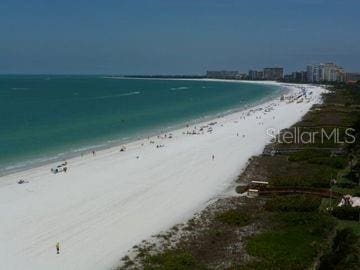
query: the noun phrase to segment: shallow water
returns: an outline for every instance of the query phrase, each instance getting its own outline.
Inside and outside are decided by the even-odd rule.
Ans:
[[[132,79],[118,79],[99,76],[0,76],[0,174],[16,169],[32,166],[50,159],[64,157],[70,154],[77,154],[95,147],[104,147],[108,145],[135,138],[140,135],[166,129],[192,121],[242,107],[276,95],[280,91],[279,86],[243,83],[186,80],[154,80]]]

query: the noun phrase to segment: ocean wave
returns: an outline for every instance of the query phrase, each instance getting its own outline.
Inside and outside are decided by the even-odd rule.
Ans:
[[[12,90],[27,90],[30,88],[20,87],[13,87]]]
[[[55,154],[51,156],[45,156],[37,158],[34,158],[15,163],[15,164],[6,165],[4,166],[0,166],[0,176],[4,175],[8,173],[20,171],[26,169],[31,168],[36,165],[41,166],[39,165],[50,163],[55,161],[59,159],[61,159],[61,157],[65,155],[65,153],[61,153],[59,154]]]
[[[105,142],[100,144],[92,144],[85,146],[75,148],[71,148],[63,152],[48,154],[44,154],[43,156],[35,158],[30,158],[13,164],[1,166],[0,163],[0,177],[9,173],[14,173],[20,171],[47,164],[52,164],[50,163],[61,161],[75,157],[81,154],[81,153],[99,149],[106,147],[107,145]]]
[[[136,91],[132,92],[121,94],[111,95],[103,96],[95,97],[92,99],[102,99],[113,98],[127,96],[137,95],[141,93],[142,92]]]
[[[189,89],[189,87],[176,87],[169,89],[172,91],[176,91],[185,90]]]
[[[93,100],[104,99],[113,98],[117,98],[125,96],[129,96],[141,94],[141,92],[137,91],[132,91],[134,92],[130,92],[121,94],[109,95],[93,97],[85,98],[81,98],[79,99]]]

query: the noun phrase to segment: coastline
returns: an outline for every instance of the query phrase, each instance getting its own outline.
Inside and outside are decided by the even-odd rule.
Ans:
[[[115,269],[120,270],[167,268],[171,266],[177,268],[198,269],[327,269],[331,266],[349,269],[356,267],[359,263],[358,249],[360,232],[358,220],[359,208],[344,206],[344,198],[353,198],[354,202],[359,196],[358,178],[348,173],[358,168],[358,162],[354,164],[348,161],[358,151],[359,139],[358,123],[359,119],[359,84],[334,86],[324,93],[321,103],[315,105],[297,122],[281,131],[282,136],[292,129],[302,128],[315,133],[322,129],[336,127],[342,130],[354,130],[356,141],[348,141],[345,133],[337,140],[324,141],[318,138],[310,144],[294,141],[286,143],[270,142],[261,154],[252,156],[245,168],[239,174],[236,180],[236,192],[223,194],[208,203],[206,208],[194,214],[191,218],[138,243],[123,257]],[[334,179],[334,183],[329,187],[329,179]]]
[[[242,83],[261,84],[277,86],[279,87],[279,91],[275,93],[256,101],[221,112],[216,112],[202,117],[191,119],[187,121],[181,121],[162,128],[154,128],[154,129],[132,135],[128,137],[121,138],[111,141],[99,141],[94,144],[84,145],[78,148],[73,149],[55,154],[49,155],[44,155],[40,157],[31,158],[23,162],[9,165],[6,166],[0,170],[0,182],[2,177],[9,175],[52,164],[75,158],[82,154],[87,154],[94,150],[95,151],[101,151],[123,146],[122,145],[131,143],[142,140],[145,138],[152,137],[166,133],[172,132],[186,127],[186,125],[197,125],[225,116],[235,113],[263,104],[289,92],[292,85],[293,84],[281,83],[274,81],[257,81],[214,79],[198,79],[194,78],[190,79],[180,78],[136,78],[140,80],[160,80],[191,81],[227,82],[228,83]],[[109,79],[135,79],[135,78],[119,77],[103,77]]]
[[[315,103],[319,102],[320,94],[323,90],[317,87],[305,86],[316,91],[311,102],[302,104],[279,104],[274,100],[212,120],[218,122],[211,133],[188,135],[183,133],[195,127],[184,128],[173,131],[173,139],[153,137],[128,143],[126,152],[119,153],[119,146],[100,151],[93,157],[89,155],[68,160],[69,172],[65,174],[50,175],[50,166],[46,165],[3,177],[4,181],[0,181],[1,207],[9,206],[13,212],[6,212],[5,231],[10,231],[13,219],[20,221],[31,211],[36,211],[34,220],[39,221],[40,227],[31,222],[29,230],[17,226],[20,240],[26,238],[29,250],[23,260],[14,265],[10,256],[1,259],[9,262],[9,268],[19,269],[35,257],[36,261],[33,269],[57,269],[61,266],[71,270],[74,265],[74,258],[71,253],[82,254],[77,258],[80,268],[93,269],[109,267],[134,244],[155,233],[186,219],[205,206],[207,202],[227,189],[239,172],[243,169],[249,157],[262,151],[266,142],[263,134],[259,135],[268,124],[282,129],[296,122]],[[71,249],[65,253],[64,261],[60,259],[51,260],[54,238],[58,238]],[[15,253],[22,254],[22,250],[18,250],[19,243],[14,244],[9,240],[0,246],[3,255],[8,246]],[[30,183],[19,188],[15,181],[20,177],[29,179]],[[95,255],[102,258],[95,263],[86,262]],[[265,117],[259,108],[272,107]],[[44,230],[47,234],[45,239],[35,237]],[[156,143],[165,143],[165,148],[155,149]],[[54,224],[60,227],[50,230],[46,225]],[[96,247],[87,248],[94,243],[98,240],[100,249]],[[195,125],[210,124],[208,120]],[[156,140],[155,145],[150,145],[149,140]],[[294,110],[292,114],[287,113],[288,108]],[[237,129],[241,133],[239,137],[235,135]],[[121,228],[117,230],[113,228],[115,224]],[[261,121],[254,115],[264,117]],[[215,161],[210,159],[215,152]],[[101,247],[108,249],[102,252]],[[92,191],[86,194],[88,188]],[[50,204],[42,206],[43,202]],[[143,226],[147,227],[144,233]],[[35,251],[37,247],[41,252]],[[15,205],[8,204],[12,201]]]

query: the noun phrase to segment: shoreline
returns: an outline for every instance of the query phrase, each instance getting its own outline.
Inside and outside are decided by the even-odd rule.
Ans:
[[[3,241],[0,247],[0,259],[8,263],[9,269],[21,269],[26,265],[32,269],[55,269],[64,268],[105,269],[115,265],[118,259],[134,244],[191,217],[196,212],[202,209],[207,203],[227,190],[238,174],[244,168],[249,157],[262,151],[266,142],[264,130],[268,126],[286,127],[294,123],[320,100],[321,88],[305,86],[313,92],[311,101],[302,104],[281,102],[276,99],[254,107],[213,120],[219,122],[212,126],[208,123],[203,134],[185,134],[194,130],[194,126],[174,131],[171,139],[160,136],[133,142],[127,145],[127,149],[123,154],[116,148],[100,151],[94,157],[89,155],[68,160],[70,170],[66,173],[52,175],[47,165],[16,174],[6,175],[0,183],[0,209],[4,214],[4,222],[1,227]],[[64,257],[53,257],[53,242],[60,241],[64,248]],[[31,182],[24,185],[15,184],[20,175]],[[18,254],[22,259],[18,260],[7,254],[9,249],[11,254]],[[158,149],[154,146],[159,143],[166,145]],[[20,225],[27,220],[26,228]],[[293,94],[300,88],[293,88]],[[157,141],[153,144],[149,143],[152,139]],[[263,108],[269,108],[268,112],[264,112]],[[288,109],[294,110],[290,115]]]
[[[321,103],[316,104],[297,122],[291,128],[308,127],[314,131],[340,125],[342,130],[356,129],[356,141],[346,141],[346,134],[340,135],[341,139],[337,141],[329,140],[325,145],[321,139],[312,142],[315,147],[294,141],[286,145],[276,142],[269,143],[263,152],[252,157],[235,180],[236,192],[224,194],[209,202],[204,209],[194,214],[191,218],[138,243],[122,257],[116,269],[120,270],[165,268],[169,265],[180,268],[193,269],[289,269],[328,268],[332,265],[349,269],[359,264],[358,252],[360,231],[355,203],[344,207],[344,198],[350,198],[355,202],[359,195],[358,177],[354,177],[348,171],[357,170],[359,162],[354,163],[348,162],[359,149],[359,131],[357,130],[359,118],[359,85],[340,85],[324,93]],[[289,131],[289,127],[281,131],[282,135]],[[334,179],[334,183],[329,187],[329,179]],[[273,149],[275,153],[269,153],[268,149]],[[296,151],[282,151],[290,148]],[[315,148],[319,151],[309,150]]]
[[[52,155],[46,156],[46,155],[29,159],[19,163],[6,165],[0,172],[0,182],[1,178],[12,174],[19,173],[36,168],[41,167],[79,157],[82,154],[88,154],[92,151],[101,151],[108,150],[112,148],[120,147],[125,144],[133,143],[144,139],[148,137],[153,137],[185,128],[188,125],[199,125],[209,121],[213,121],[219,118],[249,109],[250,108],[255,107],[277,98],[283,94],[287,94],[294,85],[286,83],[281,83],[274,81],[255,81],[216,79],[190,79],[152,78],[140,78],[138,79],[151,80],[181,80],[202,81],[217,82],[240,83],[245,83],[264,84],[268,85],[279,86],[279,92],[273,94],[256,101],[235,108],[229,109],[225,111],[213,113],[205,116],[196,118],[183,122],[175,123],[163,128],[158,128],[130,136],[130,137],[121,138],[111,141],[100,141],[94,145],[94,144],[85,145],[74,149]],[[136,78],[108,77],[103,78],[116,79],[134,79]]]

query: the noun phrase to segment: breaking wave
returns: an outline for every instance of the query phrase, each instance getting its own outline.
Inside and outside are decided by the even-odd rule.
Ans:
[[[142,92],[137,91],[133,91],[135,92],[131,92],[120,94],[112,95],[100,96],[96,97],[86,98],[84,99],[101,99],[116,98],[120,97],[127,96],[137,95],[141,93]]]
[[[177,91],[186,90],[190,88],[188,87],[176,87],[169,89],[172,91]]]

